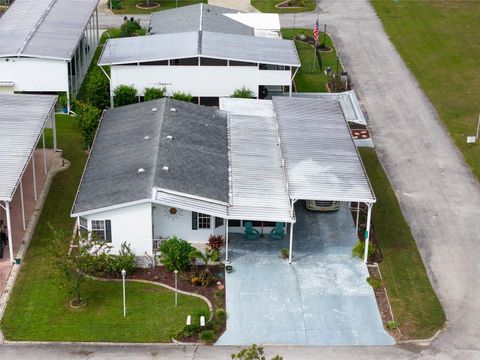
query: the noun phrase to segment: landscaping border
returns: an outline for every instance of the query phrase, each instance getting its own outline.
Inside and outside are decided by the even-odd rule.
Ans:
[[[69,168],[71,163],[67,160],[62,158],[63,150],[57,149],[43,187],[40,193],[34,210],[30,218],[26,231],[22,240],[22,244],[16,254],[17,258],[23,259],[29,246],[32,237],[47,197],[55,175]],[[0,320],[2,320],[19,272],[23,264],[23,260],[17,265],[15,264],[11,267],[5,287],[0,297]],[[6,342],[0,327],[0,343]]]

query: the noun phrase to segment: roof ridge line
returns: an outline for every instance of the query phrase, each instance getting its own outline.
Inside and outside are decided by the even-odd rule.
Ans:
[[[150,185],[150,189],[157,188],[156,180],[158,164],[158,159],[160,150],[159,146],[162,132],[163,122],[165,117],[166,109],[167,109],[166,102],[170,100],[164,97],[164,101],[160,100],[159,103],[163,105],[163,111],[156,112],[159,117],[161,113],[161,118],[156,118],[156,121],[161,121],[160,126],[156,134],[154,146],[154,152],[152,172],[151,180]]]
[[[33,28],[24,41],[22,45],[18,51],[18,54],[22,54],[31,39],[36,32],[43,21],[49,13],[53,6],[56,4],[57,0],[51,0],[50,4],[49,5],[45,10],[38,20]]]

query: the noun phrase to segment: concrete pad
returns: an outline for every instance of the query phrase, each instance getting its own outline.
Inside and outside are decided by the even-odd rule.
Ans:
[[[362,261],[351,257],[351,250],[356,241],[354,224],[346,203],[339,212],[324,214],[307,211],[303,202],[296,204],[297,223],[294,227],[293,265],[280,257],[280,249],[288,246],[288,237],[280,241],[271,239],[269,235],[257,241],[248,241],[238,234],[231,234],[230,257],[235,271],[226,275],[226,291],[227,329],[217,342],[218,345],[281,344],[310,345],[394,345],[394,340],[384,330],[373,291],[367,282],[368,272]]]

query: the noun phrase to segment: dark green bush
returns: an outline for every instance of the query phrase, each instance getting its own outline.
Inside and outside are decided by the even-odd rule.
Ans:
[[[175,271],[173,270],[183,271],[187,270],[190,264],[190,254],[194,248],[190,243],[186,241],[173,236],[163,242],[160,247],[160,257],[161,261],[164,265],[169,271]]]
[[[367,277],[367,282],[371,285],[373,289],[379,289],[383,287],[384,286],[382,280],[378,279],[374,277]]]
[[[121,26],[120,31],[120,37],[129,37],[134,36],[138,33],[136,32],[141,29],[141,27],[139,21],[132,18],[130,19],[125,21],[124,22]]]
[[[191,102],[192,100],[192,95],[188,93],[180,92],[174,92],[171,97],[173,99],[187,102]]]
[[[75,110],[81,131],[84,139],[84,143],[86,148],[90,148],[94,139],[98,125],[100,117],[100,110],[93,106],[87,103],[76,101],[75,104]]]
[[[153,87],[146,87],[144,93],[144,100],[147,101],[153,100],[156,99],[164,98],[166,93],[166,89],[165,87],[161,88]]]
[[[110,95],[109,82],[107,78],[99,68],[95,66],[91,71],[89,75],[86,79],[85,90],[86,88],[88,102],[99,109],[104,109],[110,105]]]
[[[200,339],[204,341],[205,343],[210,344],[214,342],[216,338],[215,333],[211,330],[206,330],[200,333]]]
[[[227,314],[225,310],[220,308],[215,311],[215,318],[220,322],[225,322],[227,318]]]
[[[130,245],[125,242],[121,244],[121,248],[118,254],[114,255],[110,255],[107,264],[106,272],[117,277],[121,276],[121,272],[124,268],[127,274],[132,274],[134,270],[135,266],[135,256],[130,249]]]
[[[114,89],[114,101],[115,107],[117,107],[132,104],[138,102],[137,93],[136,88],[132,85],[121,85]]]
[[[117,10],[121,9],[121,5],[120,0],[108,0],[108,7],[113,10]]]

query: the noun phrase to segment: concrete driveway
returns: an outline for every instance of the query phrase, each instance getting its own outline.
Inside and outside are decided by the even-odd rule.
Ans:
[[[235,271],[226,277],[227,329],[216,345],[277,344],[316,345],[391,345],[395,341],[384,331],[373,291],[366,281],[368,274],[366,266],[358,259],[351,258],[351,249],[356,241],[354,223],[346,205],[339,212],[324,214],[307,211],[303,202],[296,205],[297,223],[294,228],[294,248],[292,265],[280,258],[280,249],[288,246],[288,236],[283,241],[272,240],[268,234],[262,239],[254,241],[245,241],[242,235],[236,236],[231,240],[230,255]]]

